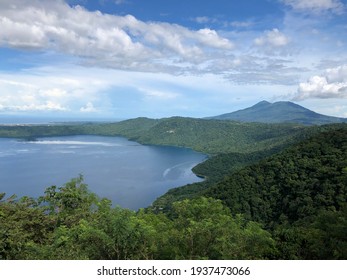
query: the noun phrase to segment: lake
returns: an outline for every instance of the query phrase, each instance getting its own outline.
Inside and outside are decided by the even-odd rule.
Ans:
[[[60,186],[81,174],[84,176],[84,180],[90,190],[99,196],[109,198],[116,205],[135,210],[139,208],[149,206],[156,198],[165,193],[171,188],[182,186],[189,183],[198,182],[202,180],[192,173],[191,168],[206,159],[206,155],[188,149],[175,147],[142,145],[138,143],[119,137],[89,136],[65,136],[61,137],[40,138],[35,141],[28,141],[0,138],[0,193],[5,192],[7,197],[11,195],[37,197],[43,194],[46,188],[53,185]]]

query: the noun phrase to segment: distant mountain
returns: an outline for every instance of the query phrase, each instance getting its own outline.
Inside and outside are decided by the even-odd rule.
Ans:
[[[224,114],[217,116],[211,117],[208,119],[228,120],[232,120],[244,122],[278,123],[298,123],[308,125],[320,125],[325,124],[347,122],[347,118],[340,118],[323,115],[319,114],[301,106],[291,102],[284,102],[284,101],[272,103],[266,101],[262,101],[251,107],[241,110],[230,113]]]

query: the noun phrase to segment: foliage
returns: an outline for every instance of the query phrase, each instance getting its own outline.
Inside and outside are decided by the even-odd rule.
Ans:
[[[203,259],[207,256],[213,259],[262,259],[270,256],[274,248],[274,241],[269,233],[263,230],[257,223],[251,222],[246,222],[241,215],[232,216],[229,209],[224,206],[220,201],[209,198],[201,197],[194,200],[186,200],[174,203],[173,208],[173,215],[177,215],[173,221],[175,231],[172,237],[172,242],[176,244],[173,248],[176,254],[175,258],[180,259]]]
[[[81,176],[59,188],[51,187],[46,190],[45,195],[37,200],[26,198],[15,201],[3,201],[0,206],[0,259],[7,259],[215,259],[232,258],[259,259],[266,258],[273,254],[275,243],[268,232],[262,229],[259,224],[252,222],[247,222],[239,215],[234,217],[230,214],[230,210],[219,201],[209,198],[200,198],[195,200],[178,202],[174,204],[174,211],[170,218],[163,214],[155,214],[148,210],[143,209],[136,213],[127,209],[113,208],[110,201],[106,199],[100,199],[86,189]]]
[[[270,226],[273,221],[287,221],[291,223],[309,216],[317,214],[319,210],[339,210],[346,201],[347,193],[347,175],[343,170],[347,164],[347,128],[319,134],[290,148],[279,154],[263,160],[257,164],[247,167],[233,174],[213,187],[205,191],[205,195],[224,200],[234,213],[244,213],[247,218],[265,223]]]
[[[275,258],[304,259],[347,259],[347,251],[346,235],[347,229],[346,208],[347,200],[347,127],[318,134],[278,154],[262,160],[258,163],[251,165],[231,174],[225,178],[200,192],[203,195],[219,199],[225,202],[233,214],[242,213],[246,219],[262,223],[272,234],[277,243],[278,254]]]
[[[249,221],[256,221],[264,225],[276,241],[277,253],[272,257],[284,259],[347,259],[347,252],[346,235],[347,229],[346,215],[347,191],[347,125],[335,125],[318,127],[322,132],[315,134],[311,137],[267,158],[271,151],[267,153],[262,152],[250,154],[222,154],[214,157],[197,166],[199,174],[207,175],[207,180],[201,183],[193,184],[171,190],[163,196],[157,199],[154,204],[155,210],[162,209],[167,212],[172,211],[172,202],[202,196],[211,197],[222,200],[231,210],[232,215],[240,213]]]

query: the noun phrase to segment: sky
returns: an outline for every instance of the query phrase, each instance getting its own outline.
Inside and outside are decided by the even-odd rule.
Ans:
[[[161,118],[173,116],[204,117],[222,114],[249,107],[263,100],[271,102],[282,101],[291,101],[322,114],[347,118],[347,0],[164,0],[0,0],[0,119],[5,116],[22,117],[58,117],[70,119],[123,119],[139,117]]]

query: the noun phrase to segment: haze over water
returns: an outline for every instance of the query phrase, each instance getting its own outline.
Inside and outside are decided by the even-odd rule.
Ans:
[[[136,209],[148,206],[159,196],[165,193],[169,189],[202,180],[192,173],[191,168],[205,159],[205,155],[188,149],[172,147],[154,146],[145,146],[120,137],[88,136],[69,136],[67,137],[59,137],[41,138],[33,142],[0,138],[0,192],[5,192],[8,196],[15,194],[20,197],[25,195],[35,197],[43,195],[45,189],[52,185],[60,186],[82,173],[84,180],[88,185],[90,190],[94,192],[100,197],[106,197],[112,200],[113,204],[132,209]]]

